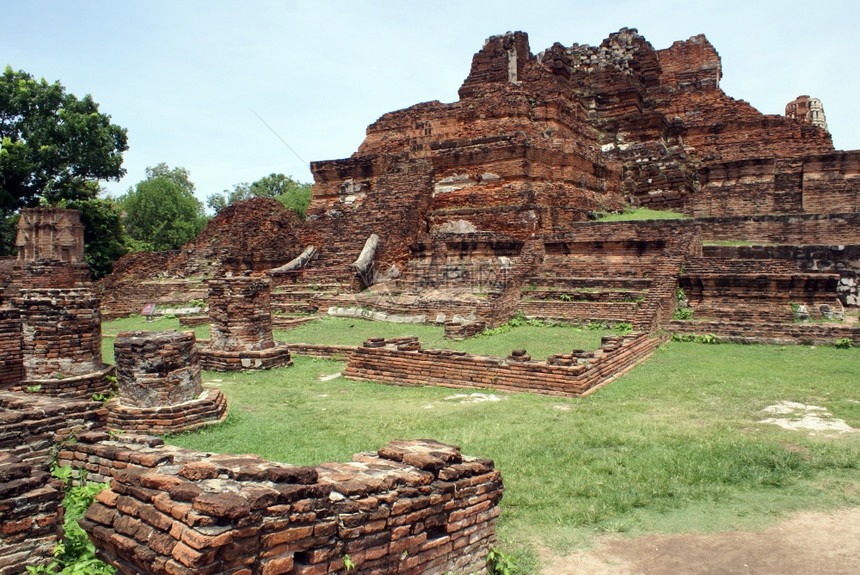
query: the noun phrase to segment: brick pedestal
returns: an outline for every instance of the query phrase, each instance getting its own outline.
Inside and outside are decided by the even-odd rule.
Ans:
[[[67,289],[24,289],[13,302],[20,312],[22,329],[21,348],[23,368],[23,380],[20,386],[36,389],[42,393],[64,397],[82,396],[87,397],[95,393],[106,393],[111,389],[107,377],[113,374],[113,367],[102,363],[99,300],[89,289],[83,288]]]
[[[199,349],[201,367],[205,369],[220,371],[237,371],[253,369],[265,369],[293,365],[287,345],[273,341],[270,294],[270,280],[262,278],[239,277],[209,280],[210,345]]]
[[[118,397],[108,402],[108,428],[129,431],[142,431],[159,434],[183,431],[223,421],[227,413],[227,402],[219,390],[203,390],[194,331],[179,332],[171,330],[154,332],[143,331],[119,333],[114,344],[117,365]]]

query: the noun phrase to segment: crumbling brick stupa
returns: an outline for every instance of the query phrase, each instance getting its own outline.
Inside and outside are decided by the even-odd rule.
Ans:
[[[846,322],[813,339],[828,343],[837,335],[851,338],[860,292],[858,252],[860,221],[860,152],[834,150],[820,101],[813,97],[788,95],[785,116],[762,114],[750,104],[727,95],[719,86],[724,73],[718,52],[702,34],[657,50],[637,30],[624,28],[596,46],[556,44],[534,53],[524,32],[491,36],[475,55],[455,103],[426,102],[386,114],[368,127],[366,138],[352,157],[311,163],[315,186],[306,221],[293,227],[296,244],[264,262],[227,255],[214,267],[235,274],[265,275],[264,265],[272,267],[273,311],[362,310],[448,323],[453,316],[475,318],[473,325],[495,326],[516,313],[572,321],[629,321],[639,328],[657,332],[671,321],[679,284],[692,296],[686,300],[696,319],[672,327],[681,331],[705,328],[728,334],[729,327],[764,321],[793,323],[792,308],[805,305],[816,320],[833,311]],[[191,264],[205,251],[214,257],[220,234],[213,222],[205,248],[198,241],[181,255],[152,255],[122,262],[104,290],[111,314],[136,311],[147,296],[134,290],[156,286],[175,300],[205,298],[206,283],[213,274]],[[637,206],[674,210],[690,218],[684,222],[609,224],[596,220],[600,214]],[[257,243],[271,240],[270,227],[261,224]],[[551,301],[554,292],[577,295],[569,301]]]

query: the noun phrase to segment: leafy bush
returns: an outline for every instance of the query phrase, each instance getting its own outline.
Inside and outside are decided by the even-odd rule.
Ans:
[[[852,349],[852,340],[847,337],[837,339],[834,346],[838,349]]]

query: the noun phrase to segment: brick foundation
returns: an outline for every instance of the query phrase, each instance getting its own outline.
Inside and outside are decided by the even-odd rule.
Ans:
[[[580,396],[615,379],[649,356],[662,339],[643,333],[623,337],[605,336],[603,346],[594,352],[578,352],[576,365],[562,365],[519,359],[524,356],[509,357],[506,361],[498,357],[469,355],[464,352],[441,349],[422,350],[417,339],[409,336],[387,340],[381,339],[369,339],[351,355],[344,375],[349,378],[409,386],[426,385],[461,388],[489,388],[512,392],[529,392],[549,395]]]
[[[106,422],[109,429],[141,433],[160,434],[177,433],[223,422],[228,415],[228,406],[226,398],[218,389],[203,389],[197,397],[178,403],[154,407],[134,407],[123,405],[119,398],[110,399],[105,405],[108,411]]]
[[[160,439],[119,435],[120,442],[108,440],[107,434],[86,434],[60,452],[60,463],[91,468],[94,476],[111,477],[111,489],[101,492],[81,523],[98,548],[98,555],[127,574],[168,575],[197,573],[306,575],[344,572],[344,555],[348,555],[355,566],[349,574],[486,573],[485,556],[495,544],[495,528],[502,491],[501,477],[491,461],[462,456],[458,448],[427,440],[395,441],[375,453],[357,454],[351,463],[331,463],[309,468],[269,462],[252,455],[207,454],[159,444]]]

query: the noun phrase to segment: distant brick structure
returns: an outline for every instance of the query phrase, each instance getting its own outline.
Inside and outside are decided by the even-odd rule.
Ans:
[[[144,331],[119,333],[114,344],[117,367],[118,397],[109,401],[106,406],[109,412],[107,424],[110,429],[158,434],[182,432],[223,421],[228,413],[226,399],[220,391],[203,388],[194,331],[177,332],[173,331],[143,332]]]

